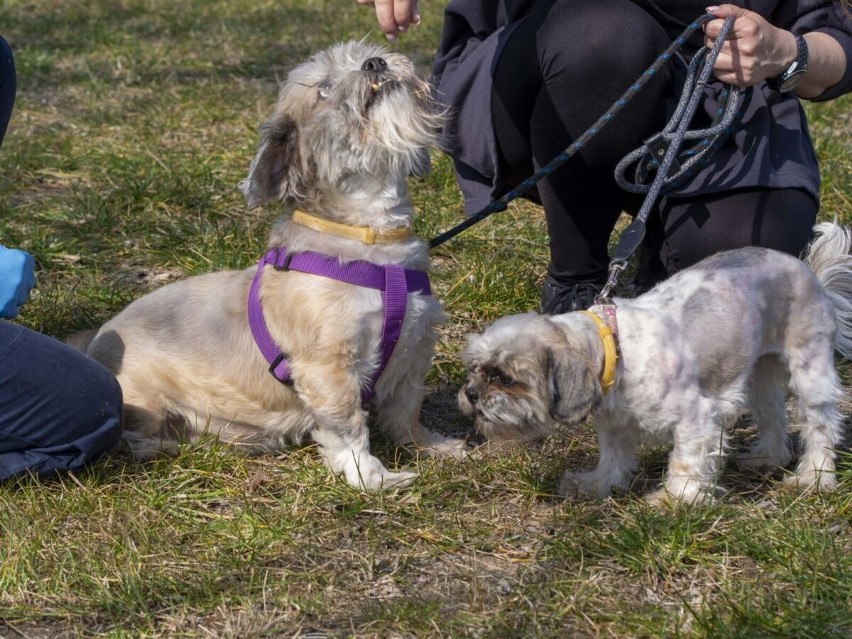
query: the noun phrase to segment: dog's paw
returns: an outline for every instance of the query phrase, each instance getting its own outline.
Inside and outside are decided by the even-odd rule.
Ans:
[[[687,505],[710,504],[714,498],[712,491],[701,488],[695,480],[682,485],[678,485],[674,487],[665,486],[644,496],[644,501],[650,506],[659,510],[670,510],[679,505]]]
[[[782,481],[782,488],[789,490],[795,489],[802,490],[817,490],[821,492],[831,492],[836,488],[837,480],[835,473],[832,471],[818,471],[815,469],[809,469],[805,471],[799,471],[795,474],[786,476]]]
[[[418,474],[408,471],[392,472],[386,470],[379,474],[375,474],[368,478],[362,478],[361,488],[369,491],[376,492],[384,490],[405,488],[409,486],[418,478]]]
[[[145,462],[164,457],[177,457],[180,452],[180,442],[172,439],[163,439],[144,436],[138,433],[131,431],[126,431],[123,435],[124,444],[129,450],[134,459],[138,461]]]
[[[665,510],[669,510],[676,505],[677,501],[671,494],[667,492],[665,488],[661,488],[644,496],[644,501],[651,507],[661,511]]]
[[[433,457],[450,457],[460,459],[466,458],[470,447],[465,439],[448,437],[436,434],[435,439],[426,446],[418,447],[416,450],[418,454]]]
[[[392,472],[387,469],[378,458],[371,456],[361,457],[360,463],[348,464],[345,473],[348,483],[356,488],[374,492],[390,489],[395,489],[407,487],[419,476],[415,473],[406,471]]]
[[[594,472],[574,472],[566,471],[562,476],[558,485],[558,492],[560,496],[567,498],[575,498],[595,500],[599,500],[609,496],[612,486],[609,482],[605,481],[601,478],[596,476]]]

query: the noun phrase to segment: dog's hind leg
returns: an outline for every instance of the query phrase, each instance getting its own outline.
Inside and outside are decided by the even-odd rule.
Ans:
[[[787,431],[788,425],[785,403],[785,395],[789,374],[777,355],[766,355],[757,360],[752,374],[750,400],[752,417],[757,430],[757,438],[751,447],[748,454],[738,460],[740,466],[748,468],[783,467],[790,463],[791,455]]]
[[[791,386],[799,401],[804,422],[801,428],[801,439],[804,447],[794,476],[785,479],[785,484],[803,487],[815,486],[823,490],[831,490],[836,486],[835,465],[835,450],[842,440],[842,417],[836,406],[842,395],[842,387],[833,363],[833,349],[823,342],[821,349],[802,351],[790,357]]]
[[[164,455],[175,456],[178,452],[180,443],[173,428],[169,428],[170,420],[162,406],[126,394],[123,407],[124,415],[124,427],[122,437],[127,444],[134,458],[141,461],[146,461]]]

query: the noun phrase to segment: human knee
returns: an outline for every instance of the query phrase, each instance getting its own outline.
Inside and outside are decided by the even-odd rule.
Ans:
[[[81,447],[90,451],[92,457],[115,445],[120,437],[123,418],[123,400],[121,387],[115,376],[99,362],[63,344],[58,344],[53,353],[54,360],[64,369],[75,373],[56,386],[50,400],[53,405],[42,407],[45,413],[53,416],[53,420],[68,440],[90,442]],[[49,440],[45,434],[45,441]]]
[[[721,251],[750,246],[757,246],[777,250],[798,257],[810,241],[818,207],[815,199],[800,189],[775,189],[757,188],[717,194],[701,195],[681,200],[665,200],[661,210],[665,238],[661,251],[661,258],[669,274],[685,269],[703,259]]]
[[[95,416],[96,421],[100,421],[105,424],[113,424],[120,428],[123,401],[122,390],[118,381],[114,375],[99,363],[86,357],[87,369],[83,377],[91,380],[84,392],[91,413]]]
[[[624,0],[599,0],[593,3],[581,2],[556,2],[550,9],[537,34],[538,38],[550,57],[548,67],[552,70],[579,69],[605,83],[610,83],[621,77],[628,81],[635,80],[657,57],[669,45],[669,40],[661,26],[649,14],[632,2]]]

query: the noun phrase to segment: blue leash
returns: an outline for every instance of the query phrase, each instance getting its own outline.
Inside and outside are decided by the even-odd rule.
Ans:
[[[706,131],[688,132],[687,128],[696,110],[718,54],[734,19],[729,17],[725,21],[712,50],[702,49],[693,59],[685,89],[674,115],[664,131],[648,140],[642,148],[632,153],[618,165],[616,179],[622,187],[635,192],[647,192],[643,207],[619,239],[614,258],[611,262],[609,279],[598,299],[607,300],[617,281],[618,274],[626,267],[628,259],[639,245],[645,233],[645,222],[658,196],[665,186],[669,187],[715,149],[721,137],[732,129],[742,104],[743,90],[727,91],[720,98],[720,107],[724,101],[723,113],[719,122]],[[635,95],[673,56],[686,42],[691,34],[715,16],[705,14],[690,24],[602,116],[564,151],[517,186],[459,224],[429,241],[429,248],[436,247],[494,213],[506,210],[510,202],[525,193],[567,161],[623,109]],[[637,170],[637,176],[646,175],[650,170],[657,169],[653,184],[647,188],[640,184],[631,184],[618,175],[642,155],[648,155]],[[701,150],[689,152],[690,158],[678,167],[675,160],[683,140],[702,137]],[[691,95],[689,90],[695,71],[700,64],[704,64]],[[668,130],[674,124],[674,131]]]

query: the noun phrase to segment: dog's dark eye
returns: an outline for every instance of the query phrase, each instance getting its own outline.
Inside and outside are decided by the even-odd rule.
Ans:
[[[321,99],[327,99],[331,92],[332,88],[332,83],[329,81],[324,81],[318,84],[318,94]]]
[[[492,382],[497,382],[505,387],[509,387],[513,386],[516,382],[513,378],[505,374],[504,372],[498,370],[491,372],[489,380]]]

